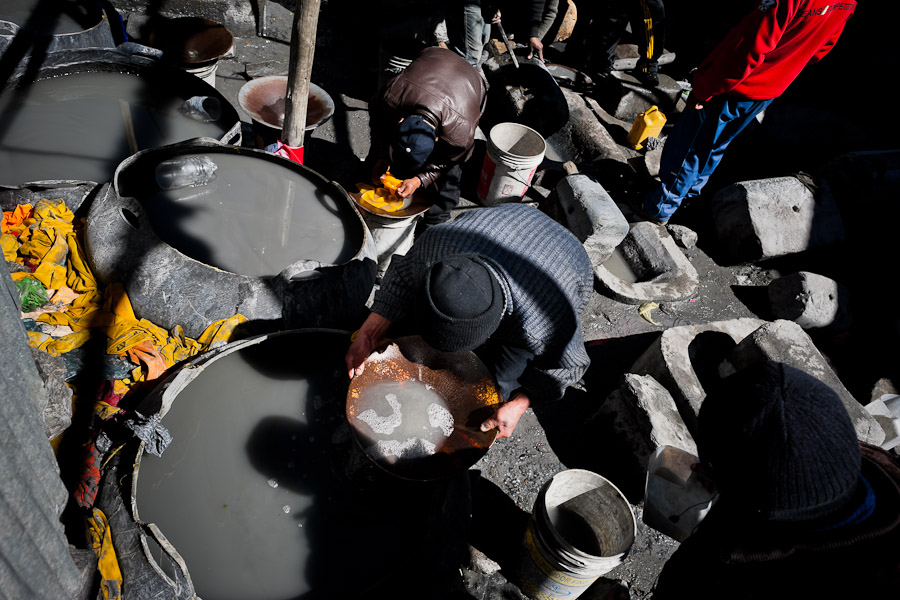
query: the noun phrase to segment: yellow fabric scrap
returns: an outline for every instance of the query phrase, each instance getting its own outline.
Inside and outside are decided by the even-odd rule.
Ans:
[[[648,302],[640,305],[639,312],[640,316],[650,323],[657,326],[662,325],[652,319],[652,310],[659,307],[659,304],[654,302]]]
[[[18,254],[19,242],[15,235],[8,233],[3,233],[0,237],[0,246],[5,260],[11,262],[17,262],[20,264],[24,264],[23,259]]]
[[[236,328],[240,325],[248,322],[247,318],[239,313],[229,318],[217,321],[209,325],[197,339],[197,342],[205,349],[221,342],[229,342]]]
[[[89,523],[93,549],[98,558],[98,567],[101,577],[101,590],[105,600],[121,600],[123,577],[117,559],[114,547],[111,540],[111,534],[107,518],[101,510],[94,508]]]
[[[35,206],[33,216],[41,229],[57,229],[66,233],[73,231],[74,213],[67,207],[62,199],[52,200],[41,199]]]
[[[96,416],[103,420],[107,420],[114,415],[124,411],[122,409],[113,406],[103,401],[97,401],[94,405],[93,409]]]
[[[90,331],[82,330],[70,334],[60,338],[54,338],[46,334],[31,331],[27,332],[29,345],[35,348],[43,351],[53,356],[57,356],[84,345],[90,338]]]

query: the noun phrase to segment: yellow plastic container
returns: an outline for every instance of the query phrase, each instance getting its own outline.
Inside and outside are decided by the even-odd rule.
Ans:
[[[660,112],[656,106],[653,106],[637,116],[627,137],[627,142],[633,149],[638,150],[642,149],[642,142],[649,137],[657,137],[666,122],[666,118],[664,114]]]

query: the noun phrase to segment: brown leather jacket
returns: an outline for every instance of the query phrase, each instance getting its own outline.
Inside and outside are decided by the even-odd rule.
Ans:
[[[454,52],[437,47],[428,47],[402,73],[387,83],[370,102],[371,149],[368,160],[387,159],[389,146],[401,118],[418,114],[436,124],[438,140],[430,156],[418,174],[424,186],[431,184],[454,165],[464,162],[471,156],[476,127],[485,107],[486,86],[479,72]]]

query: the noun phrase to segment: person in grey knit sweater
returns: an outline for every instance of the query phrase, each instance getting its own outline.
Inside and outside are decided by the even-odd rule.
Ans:
[[[581,379],[589,364],[581,332],[580,315],[593,290],[593,267],[581,243],[569,231],[538,210],[527,205],[507,204],[496,207],[473,210],[450,222],[429,229],[405,256],[395,256],[376,295],[370,313],[346,355],[349,377],[361,374],[364,362],[393,323],[410,320],[428,344],[447,352],[476,350],[497,378],[505,403],[480,427],[484,431],[498,428],[498,437],[508,437],[530,403],[559,399],[567,387]]]

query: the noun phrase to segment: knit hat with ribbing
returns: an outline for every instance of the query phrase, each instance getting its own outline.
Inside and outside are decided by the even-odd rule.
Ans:
[[[419,333],[428,344],[442,351],[453,352],[471,350],[483,344],[497,328],[503,316],[504,296],[499,281],[482,259],[476,256],[457,256],[433,264],[426,273],[424,296],[418,307],[417,316]]]
[[[770,361],[740,371],[709,392],[700,410],[698,445],[701,460],[709,465],[723,500],[727,499],[731,505],[757,514],[762,518],[778,521],[799,521],[823,517],[841,508],[854,494],[860,473],[861,457],[856,434],[845,408],[836,393],[824,383],[804,372],[784,364]]]

